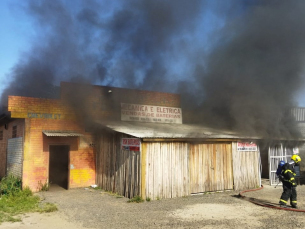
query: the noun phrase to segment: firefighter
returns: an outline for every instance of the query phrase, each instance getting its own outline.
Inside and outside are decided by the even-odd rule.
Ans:
[[[296,175],[294,167],[300,164],[298,163],[302,161],[301,160],[300,156],[296,155],[292,155],[291,159],[292,161],[287,163],[283,165],[281,173],[279,177],[283,184],[283,192],[282,194],[279,202],[281,207],[287,207],[288,198],[289,200],[290,198],[290,204],[292,208],[297,208],[297,193],[296,189],[297,185],[295,178]]]

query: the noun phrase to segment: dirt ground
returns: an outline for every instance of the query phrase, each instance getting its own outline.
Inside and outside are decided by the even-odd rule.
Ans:
[[[201,228],[205,229],[218,228],[274,228],[305,228],[305,213],[299,212],[286,211],[259,206],[238,197],[239,192],[230,191],[219,193],[196,195],[179,198],[158,200],[141,203],[127,203],[128,198],[120,198],[109,194],[100,190],[87,189],[57,190],[59,189],[39,193],[45,202],[49,202],[57,204],[59,211],[52,213],[43,214],[35,213],[27,214],[22,216],[22,222],[12,223],[4,223],[0,225],[0,229],[9,229],[13,228],[24,229],[45,229],[62,228],[69,229],[122,228]],[[267,181],[263,181],[264,188],[258,191],[245,193],[244,196],[277,204],[282,191],[280,186],[276,187],[267,185]],[[301,185],[297,187],[298,195],[298,204],[300,209],[305,209],[305,185]]]

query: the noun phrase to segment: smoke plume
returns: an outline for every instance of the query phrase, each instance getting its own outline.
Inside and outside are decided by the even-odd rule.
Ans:
[[[92,0],[80,1],[44,0],[19,2],[20,9],[28,15],[35,30],[32,47],[22,56],[10,74],[11,82],[1,95],[2,106],[6,104],[7,95],[18,95],[53,98],[57,96],[59,81],[69,81],[119,87],[182,93],[183,109],[195,111],[196,117],[191,117],[189,121],[198,121],[214,126],[242,131],[248,134],[272,137],[295,137],[297,133],[286,111],[290,107],[296,105],[294,99],[295,93],[300,89],[302,83],[305,32],[303,14],[305,7],[304,1],[248,1],[237,0],[233,1],[183,0],[170,1],[158,0],[98,1]]]
[[[247,12],[229,23],[223,28],[219,39],[221,43],[214,49],[206,63],[206,68],[199,68],[195,75],[200,83],[205,99],[203,104],[210,116],[210,120],[214,120],[219,123],[223,122],[232,128],[245,131],[246,133],[257,134],[265,136],[277,136],[294,137],[298,134],[289,115],[289,108],[296,105],[293,99],[296,92],[301,88],[304,74],[303,64],[305,51],[305,45],[304,41],[305,35],[305,21],[302,15],[305,5],[304,1],[297,1],[293,3],[285,1],[258,1],[257,5],[252,6]]]

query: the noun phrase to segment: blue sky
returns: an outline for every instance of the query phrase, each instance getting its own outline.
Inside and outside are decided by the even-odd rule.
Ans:
[[[31,38],[34,32],[34,30],[27,16],[23,14],[19,4],[22,1],[16,0],[0,0],[0,13],[1,17],[0,22],[0,48],[1,52],[0,59],[0,93],[10,80],[9,74],[20,58],[22,58],[22,53],[28,51],[31,44]]]
[[[40,15],[36,12],[31,15],[31,12],[25,10],[28,1],[12,0],[2,0],[0,3],[0,12],[1,16],[0,25],[0,30],[1,34],[0,41],[1,56],[0,63],[0,93],[6,86],[9,81],[11,70],[21,61],[27,61],[28,56],[33,56],[33,48],[41,48],[44,44],[37,41],[46,40],[46,45],[53,39],[63,40],[63,44],[71,39],[71,43],[75,43],[82,50],[81,43],[87,38],[81,38],[77,41],[74,40],[72,33],[80,33],[80,30],[84,30],[84,33],[89,33],[94,34],[89,27],[85,29],[75,26],[75,22],[72,27],[67,26],[67,30],[72,31],[66,36],[66,40],[62,37],[55,35],[60,26],[56,25],[50,15],[51,10],[46,9],[45,15]],[[203,36],[203,34],[208,34],[224,23],[222,18],[216,15],[211,10],[205,10],[205,13],[201,15],[202,24],[197,26],[196,31],[193,33],[197,38],[189,36],[188,34],[171,37],[172,41],[167,42],[173,44],[189,40],[198,43],[203,49],[208,50],[212,46],[208,42],[209,36]],[[165,50],[163,54],[164,60],[164,65],[166,65],[170,74],[183,80],[183,77],[188,77],[189,66],[185,57],[179,54],[182,50],[172,47],[173,50],[168,54]],[[68,1],[53,1],[62,3],[65,8],[66,12],[61,12],[64,20],[66,15],[70,16],[81,7],[87,1],[76,1],[72,4]],[[107,17],[113,9],[121,9],[123,1],[115,1],[110,4],[106,1],[100,0],[99,3],[106,3],[107,7],[99,9],[100,17]],[[104,54],[97,51],[99,43],[92,42],[88,42],[88,46],[83,54],[90,49],[90,53],[88,59],[96,55],[101,55],[97,58],[102,58]],[[143,81],[143,75],[147,69],[140,69],[143,64],[134,60],[134,68],[139,68],[136,72],[136,80],[139,82]],[[124,48],[120,49],[115,47],[111,57],[107,57],[109,65],[113,65],[116,61],[117,56],[125,52]],[[193,55],[197,50],[184,42],[184,46],[185,55]],[[109,71],[112,75],[116,74],[118,75],[122,74],[121,70],[111,67]],[[125,86],[120,84],[121,79],[111,80],[111,83],[115,86]],[[141,46],[139,50],[132,54],[140,55],[141,48],[147,51],[147,47]],[[97,30],[96,36],[108,36],[108,34],[101,32]],[[109,80],[96,80],[96,83],[107,84]],[[71,52],[72,59],[77,59],[77,54]],[[119,64],[125,64],[126,58],[120,60]],[[78,63],[79,66],[83,64],[80,60],[72,60]],[[129,46],[129,43],[123,41],[123,45]],[[207,4],[214,8],[213,2]],[[141,58],[147,58],[145,53]],[[151,66],[148,60],[147,68]],[[44,23],[43,16],[47,18]],[[84,74],[81,69],[79,74]],[[39,1],[45,3],[48,1]],[[89,0],[90,3],[95,2]],[[56,16],[53,17],[61,18]]]
[[[23,61],[26,56],[24,53],[30,52],[36,41],[44,35],[40,35],[44,30],[42,29],[43,25],[37,26],[37,22],[27,14],[22,11],[22,0],[0,0],[0,13],[1,17],[0,22],[0,48],[1,52],[0,59],[0,94],[10,81],[9,74],[13,68],[18,62]],[[225,9],[222,10],[226,10],[230,7],[223,7],[215,6],[214,1],[206,1],[211,10],[205,10],[201,17],[201,24],[198,25],[194,34],[197,38],[190,38],[191,42],[199,43],[200,49],[207,52],[214,47],[217,42],[217,37],[212,37],[212,34],[216,31],[220,29],[227,23],[226,19],[230,19],[235,16],[243,13],[246,7],[250,7],[252,4],[247,4],[239,9],[235,9],[232,15],[222,16],[221,12],[217,14],[212,9],[216,7]],[[167,71],[170,72],[171,76],[176,76],[182,79],[187,76],[189,72],[192,72],[191,66],[187,63],[188,59],[178,55],[172,55],[181,51],[182,50],[177,50],[170,53],[164,52],[163,57],[168,67]],[[195,53],[197,46],[190,47],[188,43],[185,47],[185,52],[189,54],[192,58],[196,58],[196,54],[200,58],[204,58],[203,55]],[[301,90],[297,95],[297,100],[300,106],[305,106],[305,90]],[[121,74],[120,69],[111,68],[111,74]],[[141,75],[145,69],[140,69],[135,73],[138,74],[138,79],[141,79]],[[135,67],[141,66],[141,62],[135,62]],[[112,81],[113,83],[117,83],[117,86],[125,86],[123,85],[119,85],[118,81]],[[107,63],[112,64],[114,60],[113,58]],[[69,1],[65,1],[67,7],[70,3]],[[127,64],[121,59],[119,63]],[[115,51],[114,55],[118,55],[120,53]],[[95,81],[102,83],[108,82],[106,81]],[[101,48],[93,46],[96,44],[92,43],[93,48]],[[116,8],[115,3],[111,7]],[[179,43],[180,37],[176,37]],[[185,39],[186,41],[188,39],[186,34]],[[104,10],[105,15],[108,12]],[[181,44],[183,44],[183,40],[181,40]],[[175,56],[175,60],[171,58]]]
[[[25,49],[27,43],[25,34],[20,31],[20,27],[17,25],[21,22],[16,21],[10,10],[9,4],[10,0],[2,0],[0,3],[0,13],[1,17],[0,24],[0,35],[1,33],[0,48],[1,52],[0,59],[0,74],[1,84],[0,91],[6,82],[6,78],[8,73],[12,67],[16,64],[18,58],[19,58],[21,50]]]

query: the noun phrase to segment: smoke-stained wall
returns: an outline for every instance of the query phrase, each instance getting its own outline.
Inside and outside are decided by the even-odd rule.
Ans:
[[[179,94],[142,90],[138,90],[106,86],[96,86],[65,82],[61,82],[61,99],[73,109],[75,115],[77,115],[79,119],[87,123],[96,120],[110,119],[113,120],[121,120],[121,103],[152,105],[170,107],[181,107],[181,100]]]

